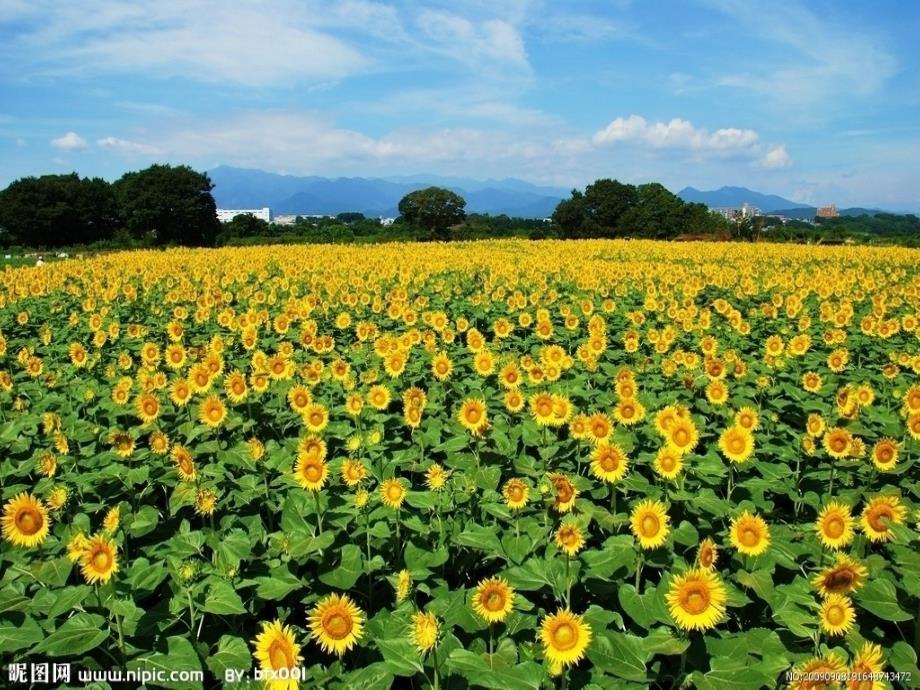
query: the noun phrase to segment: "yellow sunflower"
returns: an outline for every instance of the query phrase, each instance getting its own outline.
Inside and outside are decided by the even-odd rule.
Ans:
[[[863,586],[868,577],[868,570],[860,562],[845,554],[837,554],[834,564],[824,569],[813,579],[812,583],[821,595],[825,597],[834,594],[849,594],[858,590]]]
[[[714,570],[716,564],[718,559],[718,549],[714,541],[709,538],[705,538],[699,545],[696,558],[696,562],[699,568],[705,570]]]
[[[723,617],[727,598],[727,592],[720,578],[712,570],[692,569],[684,574],[672,578],[666,598],[671,616],[677,625],[684,630],[704,630],[714,628]]]
[[[853,540],[854,532],[850,506],[833,500],[821,510],[816,523],[816,530],[821,541],[824,546],[831,549],[837,549],[845,547]]]
[[[855,622],[855,612],[851,601],[848,596],[837,594],[830,594],[823,600],[819,614],[819,620],[821,629],[830,636],[841,636],[846,634],[852,629]]]
[[[861,515],[861,525],[864,533],[872,542],[884,542],[894,539],[894,533],[890,528],[890,524],[903,524],[908,510],[901,504],[899,497],[892,495],[880,495],[871,499],[864,509]]]
[[[478,615],[490,623],[503,622],[513,608],[515,592],[502,577],[493,577],[480,582],[473,594],[472,601],[472,608]]]
[[[224,420],[226,416],[226,408],[223,403],[217,395],[211,395],[204,399],[201,404],[199,410],[199,420],[204,424],[212,428],[218,427]]]
[[[353,459],[347,459],[342,463],[341,470],[341,478],[350,489],[356,486],[367,476],[367,469],[363,463],[359,460]]]
[[[724,431],[720,436],[718,443],[719,449],[726,458],[733,462],[740,464],[747,462],[753,453],[754,449],[754,437],[752,432],[748,429],[737,425],[733,425]]]
[[[665,505],[659,501],[648,499],[641,502],[634,507],[630,518],[631,528],[641,548],[646,550],[658,548],[665,542],[670,531],[669,520]]]
[[[506,504],[510,510],[519,510],[527,505],[529,494],[529,487],[524,481],[518,478],[513,478],[505,482],[502,489],[502,494],[505,500]]]
[[[115,542],[102,535],[96,535],[89,539],[81,555],[80,560],[81,571],[87,583],[92,584],[99,582],[107,583],[118,569],[117,548]]]
[[[555,544],[558,548],[569,556],[574,556],[582,549],[585,543],[584,536],[579,526],[573,523],[563,524],[556,530],[554,537]]]
[[[389,507],[395,510],[400,508],[406,496],[407,491],[405,485],[402,480],[395,478],[391,478],[384,481],[381,485],[380,492],[383,503]]]
[[[821,679],[832,675],[841,674],[846,671],[846,666],[843,660],[835,654],[832,653],[825,657],[815,657],[794,667],[793,674],[796,679],[790,685],[790,690],[828,690],[839,687],[839,683]]]
[[[853,660],[849,670],[854,677],[847,684],[847,690],[882,690],[885,686],[881,679],[869,680],[873,674],[880,674],[883,670],[885,665],[882,650],[879,645],[865,641]]]
[[[753,514],[745,510],[731,521],[730,530],[731,543],[740,553],[751,556],[758,556],[766,551],[770,543],[770,535],[767,523],[758,515]]]
[[[546,616],[543,620],[540,627],[540,637],[543,647],[544,653],[552,668],[559,669],[577,664],[583,658],[592,638],[592,629],[582,616],[575,614],[566,607]]]
[[[464,400],[458,413],[458,418],[461,424],[474,435],[481,436],[489,426],[487,407],[482,399],[474,398],[469,398]]]
[[[618,446],[614,444],[602,443],[594,447],[591,454],[592,462],[591,466],[592,472],[596,477],[604,481],[613,483],[622,479],[628,470],[628,459],[624,451]]]
[[[661,448],[656,455],[653,466],[655,473],[664,479],[672,480],[678,477],[683,468],[683,459],[681,455],[673,445],[669,444]]]
[[[853,439],[851,433],[845,429],[839,427],[835,427],[830,429],[824,434],[823,441],[824,448],[830,456],[836,459],[841,459],[846,457],[850,454]]]
[[[261,631],[252,642],[255,648],[254,656],[265,676],[267,690],[298,690],[298,681],[290,676],[293,669],[298,668],[303,659],[300,653],[300,647],[295,640],[294,633],[291,627],[282,625],[281,621],[277,619],[271,622],[261,622]]]
[[[363,625],[364,615],[360,608],[346,595],[332,594],[319,601],[309,613],[310,637],[316,641],[325,652],[341,656],[357,644],[363,635]]]
[[[444,467],[437,463],[433,463],[426,471],[426,486],[433,491],[440,491],[444,486],[450,474]]]
[[[420,654],[424,654],[433,649],[437,644],[440,628],[439,622],[433,613],[429,613],[418,611],[413,614],[409,636],[410,641]]]
[[[197,475],[196,466],[194,459],[188,449],[181,445],[175,444],[170,453],[172,459],[177,469],[180,480],[189,482],[195,480]]]
[[[678,413],[667,432],[667,437],[668,443],[676,449],[681,455],[685,455],[693,451],[699,440],[699,434],[694,423],[689,416],[682,416]]]
[[[571,510],[574,505],[579,492],[565,475],[561,473],[551,473],[548,477],[553,486],[554,492],[554,501],[552,505],[553,509],[560,513],[565,513]]]
[[[329,471],[326,463],[324,459],[314,453],[308,453],[300,452],[298,456],[293,472],[295,478],[302,487],[311,491],[318,491],[322,489],[328,478]]]
[[[29,548],[40,545],[48,535],[51,519],[43,502],[33,495],[23,492],[11,499],[4,505],[2,521],[2,534],[4,539],[16,546]]]
[[[894,439],[888,438],[883,438],[874,445],[872,452],[872,461],[876,468],[882,471],[886,472],[894,470],[898,462],[900,446]]]

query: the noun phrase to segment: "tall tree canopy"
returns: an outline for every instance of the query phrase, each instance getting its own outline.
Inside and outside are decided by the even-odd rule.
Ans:
[[[430,187],[407,194],[401,199],[398,206],[399,211],[403,219],[411,225],[421,228],[429,233],[433,238],[445,240],[449,238],[448,229],[465,218],[464,210],[466,203],[462,197],[450,190],[438,187]]]
[[[40,177],[28,177],[15,181],[0,193],[0,241],[4,246],[17,245],[52,248],[111,239],[119,223],[115,198],[109,184],[101,178],[81,178],[75,173],[67,175],[48,175]]]
[[[127,230],[135,237],[149,240],[156,244],[212,245],[221,228],[216,215],[216,205],[211,192],[213,186],[207,174],[197,172],[187,166],[153,165],[144,170],[128,173],[113,184],[120,214]]]

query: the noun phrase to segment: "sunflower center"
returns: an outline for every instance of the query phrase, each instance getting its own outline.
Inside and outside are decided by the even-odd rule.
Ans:
[[[675,469],[676,463],[675,458],[669,455],[665,455],[661,457],[660,462],[661,468],[666,472],[670,472]]]
[[[211,420],[215,421],[220,419],[221,413],[220,409],[216,407],[213,407],[209,409],[208,415]]]
[[[619,459],[616,453],[612,451],[607,451],[601,457],[600,464],[603,469],[608,472],[612,472],[619,468]]]
[[[350,634],[353,626],[351,618],[352,617],[341,611],[332,611],[323,618],[323,627],[327,635],[336,640],[341,640]]]
[[[44,523],[43,517],[38,511],[31,507],[27,507],[17,512],[15,519],[15,523],[20,532],[28,536],[36,534],[42,527]]]
[[[825,617],[829,624],[836,626],[841,625],[845,619],[845,613],[842,607],[838,605],[832,605],[826,610]]]
[[[482,601],[484,608],[490,611],[499,611],[504,608],[505,600],[503,593],[497,590],[490,590],[483,596]]]
[[[894,516],[892,511],[886,506],[879,506],[867,516],[867,520],[874,531],[882,532],[887,531],[888,527],[888,523]]]
[[[745,445],[744,439],[740,436],[732,436],[729,440],[728,445],[730,450],[734,453],[740,453],[744,451]]]
[[[399,486],[394,484],[389,486],[386,492],[389,499],[394,502],[400,500],[402,496],[402,488]]]
[[[831,448],[836,452],[841,452],[846,449],[847,443],[845,439],[839,436],[837,436],[831,439],[830,444]]]
[[[893,458],[893,453],[892,449],[888,446],[883,446],[879,448],[877,454],[878,460],[884,464],[887,464],[891,462]]]
[[[708,608],[710,600],[708,591],[703,586],[694,586],[685,593],[682,600],[683,608],[689,613],[695,615],[700,614]]]
[[[107,552],[103,550],[99,550],[94,553],[92,557],[92,565],[97,571],[106,572],[109,568],[111,564],[111,558]]]
[[[854,574],[848,569],[841,569],[832,571],[828,573],[824,580],[824,586],[828,591],[835,592],[844,591],[849,589],[855,580]]]
[[[469,408],[466,413],[466,417],[468,422],[473,423],[477,423],[480,419],[480,413],[478,409],[474,408]]]
[[[515,502],[522,500],[523,496],[523,492],[522,487],[516,485],[509,487],[508,491],[508,495],[509,499]]]
[[[672,440],[679,446],[683,446],[688,444],[690,437],[689,432],[683,428],[679,428],[673,432]]]
[[[832,538],[840,538],[844,532],[845,528],[844,522],[842,518],[838,516],[833,516],[825,523],[825,534]]]
[[[746,546],[751,547],[756,546],[760,540],[760,536],[757,530],[752,527],[746,527],[742,529],[740,537],[741,542]]]
[[[572,499],[573,495],[573,489],[568,482],[560,482],[555,485],[557,502],[565,503]]]
[[[573,648],[576,644],[578,640],[578,631],[571,623],[563,622],[557,625],[553,631],[552,636],[553,647],[559,650],[567,650]]]
[[[316,463],[312,463],[305,466],[304,470],[304,474],[305,478],[312,482],[318,481],[322,473],[320,467]]]
[[[626,404],[621,407],[621,415],[626,418],[631,418],[635,413],[635,409],[632,405]]]
[[[649,537],[655,536],[659,532],[660,526],[660,522],[657,516],[650,514],[646,514],[641,521],[641,530],[644,536]]]
[[[308,403],[307,397],[303,393],[299,393],[295,395],[295,404],[299,407],[305,407]]]
[[[323,415],[319,412],[313,412],[310,416],[310,421],[312,425],[316,426],[320,425],[323,421]]]
[[[713,559],[714,555],[711,549],[706,548],[700,553],[699,560],[701,565],[705,567],[709,567],[713,563]]]

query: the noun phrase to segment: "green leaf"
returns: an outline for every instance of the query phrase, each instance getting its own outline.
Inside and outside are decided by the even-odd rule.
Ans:
[[[144,505],[134,515],[132,520],[127,528],[128,533],[133,537],[139,537],[145,535],[154,530],[160,521],[160,516],[158,511],[153,507],[149,505]]]
[[[340,562],[327,572],[320,574],[319,580],[329,586],[341,590],[348,590],[357,582],[362,573],[362,556],[361,549],[353,544],[347,544],[341,548]]]
[[[147,670],[159,670],[168,673],[172,671],[202,671],[200,658],[189,640],[183,637],[173,636],[166,639],[167,647],[167,652],[160,652],[138,657],[133,662],[136,668]],[[155,683],[156,685],[177,690],[196,690],[202,687],[200,683],[189,681],[183,682],[171,682]]]
[[[303,586],[302,581],[287,570],[283,568],[279,568],[271,576],[254,578],[257,585],[256,594],[258,598],[268,600],[277,600],[282,599],[295,590]]]
[[[66,621],[33,649],[33,653],[40,653],[51,657],[80,655],[98,646],[108,637],[109,631],[106,619],[101,616],[84,612],[79,612]]]
[[[637,557],[633,538],[627,535],[617,535],[606,540],[600,550],[591,550],[583,552],[581,557],[587,567],[586,576],[608,581],[621,569],[628,571],[632,570],[635,565]]]
[[[509,664],[503,655],[493,655],[491,664],[486,656],[462,649],[455,649],[448,657],[446,663],[452,674],[461,675],[473,685],[500,690],[538,690],[541,686],[545,672],[541,666],[532,662],[517,664]]]
[[[647,655],[641,638],[631,635],[610,631],[606,631],[597,635],[588,649],[587,656],[600,670],[625,679],[640,682],[646,682],[647,675],[645,661]]]
[[[656,590],[652,590],[639,595],[632,584],[625,584],[618,588],[618,599],[623,609],[637,625],[647,629],[655,622],[668,622],[669,618],[663,608]]]
[[[375,642],[384,659],[382,666],[385,670],[393,675],[411,677],[424,671],[418,651],[406,638],[394,638],[392,639],[380,639]]]
[[[218,642],[216,651],[206,659],[206,665],[218,679],[223,679],[225,669],[248,670],[252,664],[252,657],[245,638],[228,635],[223,635]]]
[[[0,647],[6,655],[30,647],[39,642],[45,637],[45,633],[34,619],[21,613],[12,613],[0,619]]]
[[[663,627],[659,627],[650,631],[649,635],[643,639],[643,646],[646,654],[650,656],[656,654],[673,655],[682,654],[689,646],[691,642],[687,639],[679,639],[673,635],[670,629]]]
[[[210,583],[202,609],[206,612],[221,615],[246,614],[247,611],[240,597],[230,583],[224,580],[215,579]]]
[[[495,530],[474,524],[475,525],[468,525],[465,530],[454,539],[454,543],[484,552],[490,555],[502,555],[503,551]]]
[[[913,616],[901,609],[897,602],[897,592],[891,581],[883,578],[876,578],[868,582],[856,595],[856,600],[861,607],[869,611],[883,620],[898,621],[912,620]]]
[[[532,558],[524,562],[521,566],[509,568],[505,573],[505,578],[512,587],[522,591],[535,591],[552,584],[547,573],[547,568],[544,561]]]
[[[72,562],[66,557],[59,558],[40,561],[38,565],[33,564],[32,571],[36,578],[41,582],[47,585],[55,587],[61,587],[65,585],[72,568]]]

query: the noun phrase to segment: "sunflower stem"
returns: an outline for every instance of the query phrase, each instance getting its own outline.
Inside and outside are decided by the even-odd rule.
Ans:
[[[565,605],[567,608],[571,608],[571,592],[572,582],[570,578],[570,564],[571,558],[566,555],[565,566],[566,594],[565,597]]]
[[[434,690],[439,690],[439,671],[437,655],[437,646],[435,645],[432,649],[433,680],[433,686]]]
[[[193,603],[191,597],[190,591],[186,588],[187,599],[189,608],[190,620],[190,631],[193,631],[195,628],[195,616]]]
[[[319,496],[319,491],[312,491],[315,501],[317,517],[318,533],[320,536],[323,534],[322,515]]]
[[[492,625],[490,623],[489,628],[489,648],[488,648],[490,668],[494,670],[494,662],[493,658],[494,650],[494,630]]]
[[[636,569],[635,578],[635,587],[637,594],[641,594],[640,588],[642,571],[644,566],[644,552],[640,549],[638,561]]]
[[[835,475],[835,470],[836,466],[834,462],[832,461],[830,472],[829,491],[829,495],[832,499],[833,494]]]

